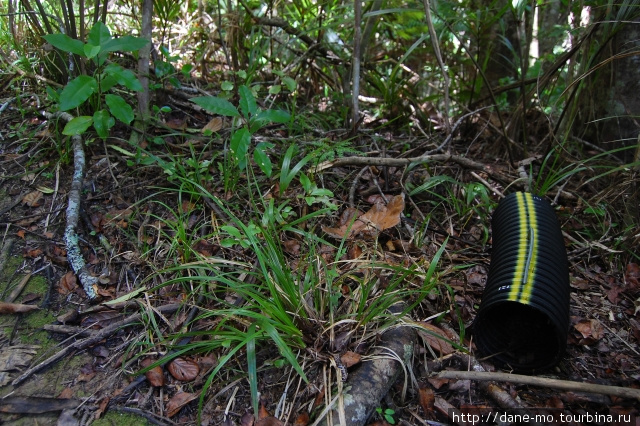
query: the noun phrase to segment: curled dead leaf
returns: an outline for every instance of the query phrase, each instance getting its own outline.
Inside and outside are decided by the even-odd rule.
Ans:
[[[194,380],[197,376],[200,370],[198,365],[196,362],[179,357],[168,364],[167,368],[169,372],[172,376],[178,380],[183,381],[189,381]]]
[[[151,369],[145,373],[145,376],[151,385],[155,387],[159,387],[164,385],[165,381],[163,372],[162,367],[156,366]],[[150,365],[155,361],[151,358],[145,358],[141,363],[142,367],[146,368],[146,367]]]

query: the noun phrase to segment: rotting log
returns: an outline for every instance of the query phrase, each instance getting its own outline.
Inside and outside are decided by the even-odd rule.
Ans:
[[[382,399],[396,382],[406,371],[398,360],[394,358],[394,353],[409,369],[416,338],[416,332],[409,326],[402,326],[389,329],[381,337],[380,343],[370,360],[365,361],[353,373],[349,373],[348,379],[344,386],[343,398],[344,402],[344,417],[347,425],[352,426],[365,425],[380,403]],[[338,407],[333,407],[331,414],[331,423],[325,418],[319,425],[326,426],[340,425],[340,415]],[[395,306],[391,309],[396,313],[402,312],[402,307]]]

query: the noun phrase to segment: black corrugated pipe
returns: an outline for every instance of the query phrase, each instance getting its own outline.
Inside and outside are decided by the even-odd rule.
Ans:
[[[477,348],[484,356],[490,356],[492,360],[516,371],[535,372],[554,366],[560,359],[565,351],[569,324],[569,282],[568,261],[561,230],[553,209],[550,204],[541,198],[530,193],[516,192],[501,200],[492,218],[492,255],[488,278],[479,310],[473,328]]]

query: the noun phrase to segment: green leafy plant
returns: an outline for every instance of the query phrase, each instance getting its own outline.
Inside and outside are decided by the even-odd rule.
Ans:
[[[152,87],[157,88],[161,88],[164,86],[164,82],[166,81],[176,88],[180,88],[182,86],[178,76],[180,75],[185,79],[189,78],[190,73],[193,68],[193,64],[184,64],[178,72],[174,64],[179,60],[179,57],[175,55],[171,55],[168,49],[164,46],[160,46],[159,50],[161,55],[155,63],[155,75],[159,81]]]
[[[388,408],[383,410],[381,407],[377,407],[379,408],[376,408],[376,412],[382,417],[390,424],[395,424],[395,420],[393,416],[396,412],[392,409]]]
[[[230,145],[233,165],[243,171],[249,163],[251,143],[252,136],[264,126],[273,123],[288,123],[291,119],[291,115],[287,111],[272,109],[262,110],[258,107],[255,96],[249,87],[243,85],[238,88],[239,103],[238,108],[224,98],[212,96],[197,97],[189,99],[210,113],[236,118],[236,126],[231,134]],[[253,160],[267,177],[271,177],[273,170],[273,165],[267,152],[275,146],[270,142],[259,142],[253,150]]]
[[[63,34],[51,34],[43,36],[51,45],[65,52],[77,55],[93,62],[96,70],[93,75],[81,75],[68,82],[57,99],[60,111],[67,111],[79,107],[88,102],[87,111],[92,111],[93,115],[80,115],[69,121],[63,130],[64,135],[74,135],[83,134],[92,124],[100,138],[107,138],[110,129],[115,125],[115,119],[130,125],[134,118],[134,112],[132,106],[120,95],[111,92],[118,84],[136,92],[142,90],[142,85],[133,72],[113,63],[107,63],[108,54],[115,51],[128,52],[136,51],[145,46],[149,41],[138,37],[128,36],[113,38],[109,30],[102,22],[98,21],[91,29],[86,43]]]
[[[301,172],[300,178],[300,182],[305,192],[303,196],[308,206],[310,206],[316,203],[321,203],[335,211],[339,207],[330,201],[330,197],[334,196],[333,192],[325,188],[320,188],[305,174]]]

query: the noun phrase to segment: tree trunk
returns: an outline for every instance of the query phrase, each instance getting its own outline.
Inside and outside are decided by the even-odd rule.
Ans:
[[[579,137],[588,140],[606,150],[626,147],[629,148],[615,155],[627,162],[633,161],[640,131],[637,118],[640,114],[640,56],[636,53],[640,47],[640,19],[636,18],[633,23],[620,24],[620,28],[611,39],[606,47],[601,50],[601,55],[592,62],[592,68],[595,64],[606,63],[600,69],[590,75],[580,96],[578,107],[579,111],[574,124],[574,131]]]
[[[520,50],[518,32],[518,24],[509,0],[499,0],[488,6],[486,1],[479,0],[472,3],[478,17],[478,25],[475,43],[478,64],[483,68],[488,84],[491,88],[496,87],[501,79],[510,77],[514,79],[518,78],[518,69],[520,64],[519,55]],[[488,89],[484,84],[481,94],[487,95]]]

